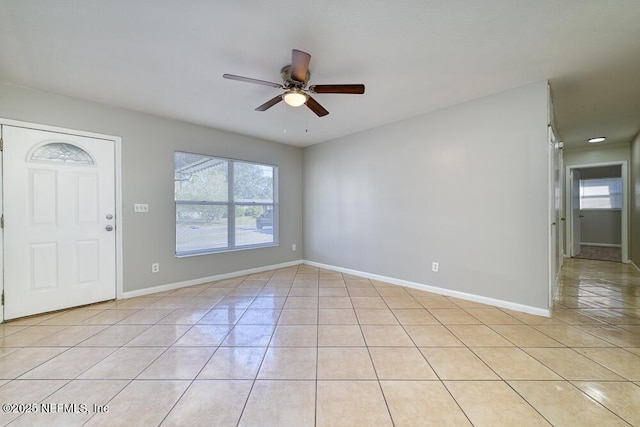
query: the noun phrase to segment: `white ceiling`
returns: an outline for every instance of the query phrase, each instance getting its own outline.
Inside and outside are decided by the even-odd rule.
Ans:
[[[317,143],[450,106],[492,93],[548,78],[551,84],[560,136],[567,146],[582,145],[589,136],[604,135],[611,142],[629,141],[640,128],[640,0],[246,0],[242,1],[184,0],[0,0],[0,81],[86,99],[299,146]],[[331,114],[320,119],[305,107],[296,109],[282,103],[263,113],[253,109],[279,93],[279,89],[222,79],[223,72],[280,83],[279,69],[290,63],[292,47],[311,53],[311,84],[365,83],[365,95],[313,95]]]

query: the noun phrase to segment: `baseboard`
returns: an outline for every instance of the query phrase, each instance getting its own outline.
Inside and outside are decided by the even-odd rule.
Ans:
[[[304,260],[304,264],[316,267],[339,272],[370,279],[402,286],[466,300],[494,306],[511,310],[544,317],[550,317],[550,310],[515,303],[462,292],[423,284],[370,273],[310,261]]]
[[[265,266],[228,273],[206,277],[168,284],[155,286],[138,290],[123,292],[122,299],[125,299],[153,294],[160,292],[198,285],[210,282],[233,278],[246,275],[260,273],[266,271],[284,268],[299,265],[303,263],[302,259],[294,261],[273,265]]]
[[[611,247],[620,248],[623,246],[620,244],[614,244],[600,243],[584,242],[580,242],[580,245],[588,246],[605,247]]]
[[[630,258],[629,260],[628,258],[627,263],[632,265],[636,270],[640,271],[640,269]]]

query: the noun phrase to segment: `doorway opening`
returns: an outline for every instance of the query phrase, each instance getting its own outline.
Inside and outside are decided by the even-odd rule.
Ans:
[[[566,241],[565,254],[569,257],[628,263],[628,232],[627,228],[628,204],[627,161],[613,162],[567,166],[566,173]]]

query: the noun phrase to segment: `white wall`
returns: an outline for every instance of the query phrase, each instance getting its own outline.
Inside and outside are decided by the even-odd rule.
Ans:
[[[640,266],[640,132],[633,140],[630,145],[630,181],[630,218],[630,228],[629,232],[630,236],[630,253],[629,258],[636,266]]]
[[[542,309],[548,309],[549,275],[548,211],[547,82],[539,82],[439,111],[310,147],[304,148],[304,210],[305,260],[409,281]],[[440,262],[440,273],[430,272],[433,261]]]
[[[300,148],[275,143],[190,124],[39,91],[0,84],[0,117],[122,137],[122,149],[124,292],[130,291],[282,263],[301,260],[303,251],[292,252],[291,245],[295,243],[302,249],[302,152]],[[185,258],[175,259],[175,216],[173,180],[173,158],[176,150],[275,164],[279,166],[280,190],[280,246]],[[135,202],[149,203],[150,213],[142,215],[132,213]],[[152,274],[150,268],[152,262],[160,262],[160,273]]]

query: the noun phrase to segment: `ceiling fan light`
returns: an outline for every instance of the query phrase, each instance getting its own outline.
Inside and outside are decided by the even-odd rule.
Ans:
[[[284,93],[283,98],[285,102],[289,105],[293,107],[298,107],[306,103],[307,99],[307,95],[299,91],[295,91],[291,90],[293,91],[288,91]]]

